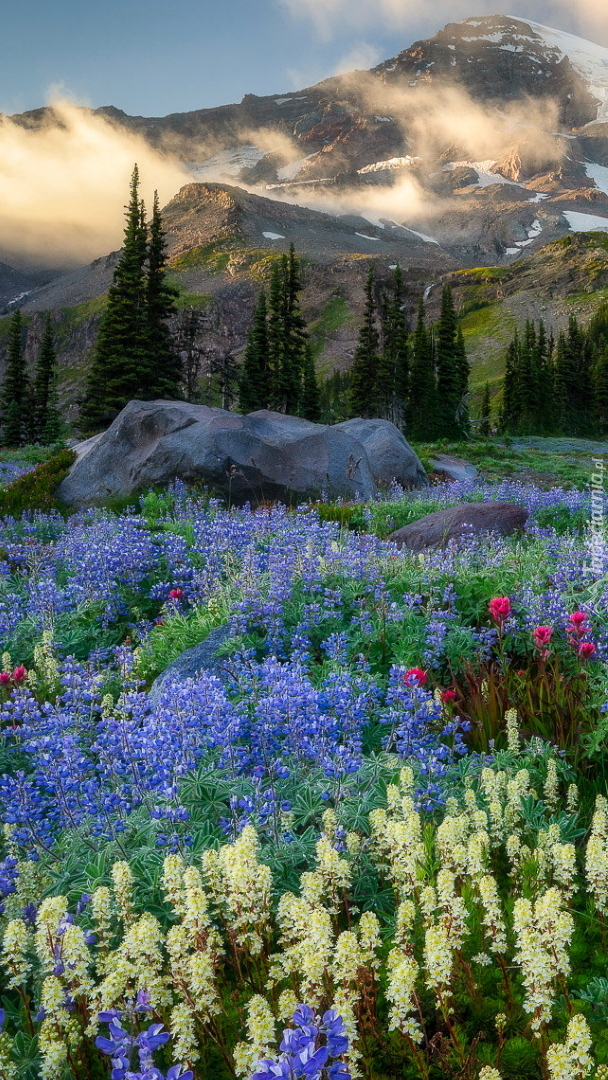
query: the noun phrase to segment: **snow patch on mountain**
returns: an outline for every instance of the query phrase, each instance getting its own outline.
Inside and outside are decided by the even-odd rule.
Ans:
[[[254,145],[249,144],[221,152],[199,163],[190,163],[189,168],[196,180],[200,181],[211,180],[219,176],[238,177],[243,169],[252,168],[265,156],[265,151]]]
[[[598,164],[589,162],[585,162],[584,167],[587,174],[591,179],[593,179],[597,188],[608,194],[608,167]]]
[[[542,232],[543,226],[539,219],[535,219],[530,227],[527,231],[528,235],[527,239],[518,242],[514,242],[513,246],[506,249],[506,254],[510,255],[520,253],[522,249],[530,245],[539,237]]]
[[[572,66],[581,76],[588,85],[590,91],[599,101],[597,118],[593,123],[608,122],[608,49],[588,40],[533,22],[528,22],[529,27],[551,48],[568,57]]]
[[[418,156],[412,156],[408,155],[404,157],[395,157],[370,164],[357,170],[358,175],[363,175],[377,172],[393,170],[414,165],[423,159]]]
[[[592,215],[584,213],[572,211],[563,211],[563,215],[567,220],[571,231],[575,232],[602,231],[608,231],[608,217],[602,217],[598,215]]]
[[[458,168],[471,168],[477,173],[478,179],[476,186],[481,187],[485,187],[497,184],[504,184],[521,187],[526,186],[506,178],[501,174],[494,171],[495,162],[492,158],[480,161],[472,161],[464,160],[448,162],[443,167],[443,172],[453,171]]]
[[[434,244],[439,246],[440,243],[439,240],[428,235],[409,228],[403,225],[402,228],[423,240],[425,242]]]

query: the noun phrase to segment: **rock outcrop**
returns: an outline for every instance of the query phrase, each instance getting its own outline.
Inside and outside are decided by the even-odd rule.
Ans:
[[[490,532],[504,536],[512,534],[523,529],[528,517],[528,512],[525,508],[511,503],[495,501],[484,503],[468,503],[430,514],[392,533],[388,538],[399,546],[417,552],[432,548],[444,547],[448,542],[465,537]]]
[[[128,495],[179,478],[186,482],[200,481],[226,496],[232,505],[271,499],[289,501],[320,497],[370,498],[380,486],[395,480],[405,487],[420,487],[428,481],[420,461],[399,430],[387,421],[358,419],[334,426],[317,424],[299,418],[265,410],[242,416],[216,408],[176,401],[130,401],[106,431],[76,446],[77,459],[57,493],[68,506],[96,505],[113,496]]]

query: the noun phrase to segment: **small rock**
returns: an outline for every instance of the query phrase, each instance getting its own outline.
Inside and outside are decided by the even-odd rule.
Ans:
[[[477,468],[473,465],[460,458],[438,453],[430,461],[432,471],[453,480],[461,480],[474,479],[478,474]]]
[[[414,552],[443,547],[450,541],[466,535],[477,535],[490,532],[505,536],[510,535],[524,528],[529,512],[518,505],[505,502],[494,501],[485,503],[468,503],[430,514],[392,533],[388,539]]]
[[[149,691],[149,703],[154,707],[158,704],[165,681],[170,678],[182,680],[199,678],[204,672],[215,676],[222,682],[227,684],[229,680],[226,665],[226,657],[217,656],[217,649],[229,638],[230,634],[227,624],[223,624],[213,629],[203,641],[196,645],[185,650],[156,678]]]

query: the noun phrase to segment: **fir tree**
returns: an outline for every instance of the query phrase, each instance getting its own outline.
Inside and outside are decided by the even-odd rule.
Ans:
[[[57,408],[56,389],[57,359],[55,349],[53,328],[50,314],[48,313],[35,367],[32,390],[32,438],[34,442],[51,443],[58,440],[63,425]]]
[[[383,294],[381,316],[382,349],[377,370],[377,415],[399,425],[404,425],[406,406],[409,390],[409,365],[410,361],[408,335],[408,325],[404,302],[404,285],[402,272],[399,264],[395,269],[390,289]]]
[[[266,290],[262,288],[256,308],[252,325],[250,329],[239,386],[239,407],[241,412],[246,413],[268,408],[272,398],[270,379],[269,354],[269,338],[267,320]]]
[[[299,414],[303,418],[317,423],[320,418],[320,392],[315,370],[314,359],[311,344],[307,342],[305,348],[301,404]]]
[[[268,309],[268,372],[270,392],[269,399],[269,409],[280,411],[283,404],[282,397],[282,386],[287,344],[286,340],[285,311],[285,276],[288,264],[287,257],[283,256],[281,260],[276,260],[272,267],[269,290]]]
[[[462,416],[463,402],[468,374],[466,370],[463,344],[458,341],[456,316],[451,287],[446,283],[442,290],[441,312],[435,333],[439,436],[447,438],[458,438],[466,428],[466,417]]]
[[[351,416],[372,417],[377,415],[377,376],[379,364],[379,349],[380,341],[376,321],[376,305],[374,293],[374,269],[372,265],[368,272],[365,289],[366,300],[363,324],[360,331],[351,372],[350,405]]]
[[[594,417],[599,435],[604,435],[608,434],[608,338],[602,343],[595,343],[593,351],[593,362],[592,369],[594,404]]]
[[[502,404],[500,416],[500,429],[505,434],[513,434],[518,420],[517,404],[520,348],[519,337],[517,329],[513,338],[509,344],[507,351],[503,383]]]
[[[164,398],[173,399],[179,395],[180,380],[182,372],[179,354],[174,345],[168,322],[176,312],[176,298],[179,290],[167,282],[166,275],[167,260],[165,236],[162,224],[157,191],[155,191],[147,252],[147,264],[145,302],[145,312],[147,327],[147,348],[146,365],[148,370],[142,373],[140,395],[146,399]]]
[[[437,434],[437,396],[435,370],[434,345],[433,338],[425,323],[425,307],[422,297],[419,302],[417,323],[411,341],[411,359],[408,402],[407,409],[407,432],[411,438],[422,441],[431,441]]]
[[[294,246],[292,242],[287,260],[282,260],[284,299],[284,344],[283,363],[280,370],[279,389],[282,410],[289,414],[301,415],[300,409],[306,365],[307,343],[306,325],[300,306],[300,296],[302,289],[300,274],[300,263],[296,256]]]
[[[10,318],[7,361],[1,393],[2,419],[2,438],[5,445],[15,447],[22,445],[26,437],[26,416],[25,405],[28,398],[28,381],[25,367],[24,350],[24,327],[21,313],[18,308]]]
[[[580,328],[576,316],[570,315],[567,334],[561,333],[558,340],[555,375],[557,405],[561,432],[566,435],[583,436],[592,433],[592,417],[593,413],[592,398],[591,355],[590,343]]]
[[[139,173],[136,165],[131,179],[129,204],[126,208],[126,223],[123,249],[109,290],[107,308],[100,327],[82,409],[82,421],[91,428],[108,424],[130,399],[137,398],[148,400],[159,397],[177,397],[182,366],[179,351],[173,347],[167,321],[174,314],[176,290],[167,283],[165,243],[158,200],[155,194],[149,241],[143,202],[139,198]]]

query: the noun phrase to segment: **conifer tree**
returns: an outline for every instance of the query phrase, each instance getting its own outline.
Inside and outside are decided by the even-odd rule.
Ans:
[[[270,280],[268,306],[268,367],[270,391],[269,408],[280,412],[283,403],[282,398],[282,375],[284,371],[286,350],[285,287],[284,280],[288,265],[286,255],[280,260],[276,260],[273,265]]]
[[[269,337],[268,333],[266,293],[262,287],[249,334],[239,386],[239,407],[241,412],[245,413],[268,408],[272,397],[271,393],[269,359]]]
[[[390,289],[384,292],[382,299],[381,316],[382,347],[377,372],[377,415],[389,420],[399,426],[404,424],[409,387],[409,356],[408,326],[404,303],[404,287],[402,270],[399,265],[395,269]]]
[[[414,439],[422,441],[431,441],[437,434],[437,395],[435,371],[434,343],[432,335],[426,326],[424,301],[421,297],[419,304],[417,322],[411,341],[411,359],[407,416],[407,433]]]
[[[506,434],[514,434],[518,420],[518,388],[520,343],[517,329],[507,349],[505,372],[503,383],[502,405],[500,416],[500,427],[502,432]]]
[[[144,203],[139,198],[139,173],[136,165],[131,178],[129,203],[125,209],[126,224],[123,247],[108,294],[107,308],[100,327],[83,403],[82,418],[87,427],[100,427],[109,423],[131,398],[148,400],[159,397],[176,397],[179,392],[181,362],[178,350],[173,347],[167,322],[175,310],[176,290],[166,282],[165,241],[156,193],[148,240]]]
[[[35,366],[32,389],[32,440],[46,444],[56,441],[63,427],[58,410],[56,396],[56,384],[57,362],[55,349],[53,328],[50,314],[47,314],[44,330]]]
[[[82,412],[83,421],[89,427],[104,426],[111,422],[128,401],[142,394],[142,376],[149,373],[147,350],[149,339],[146,312],[146,233],[143,210],[139,197],[139,173],[136,165],[131,178],[130,197],[125,216],[126,220],[123,250],[113,275],[113,282],[109,289],[107,309],[101,324],[88,380]]]
[[[582,436],[592,433],[592,390],[590,345],[587,337],[581,330],[575,315],[570,315],[567,334],[559,334],[558,341],[555,374],[557,403],[561,433],[567,435]]]
[[[320,392],[316,374],[313,354],[311,344],[307,342],[305,348],[301,403],[299,413],[302,418],[318,423],[320,417]]]
[[[375,270],[372,265],[368,272],[365,289],[366,302],[364,312],[364,320],[360,331],[351,372],[350,405],[351,416],[372,417],[377,415],[377,376],[379,364],[379,349],[380,341],[376,321],[376,305],[374,293]]]
[[[466,428],[466,418],[462,416],[463,396],[466,392],[468,374],[466,370],[463,343],[458,341],[456,316],[451,287],[446,283],[442,290],[441,311],[435,334],[439,435],[446,438],[458,438]]]
[[[174,345],[168,322],[176,312],[176,299],[179,291],[166,280],[167,261],[165,236],[159,206],[158,194],[155,190],[147,253],[147,264],[145,302],[145,314],[148,338],[146,364],[149,371],[142,373],[140,394],[146,399],[164,398],[173,399],[179,395],[181,372],[180,357]]]
[[[25,408],[25,404],[28,398],[28,382],[25,365],[24,352],[24,327],[21,312],[18,308],[11,317],[9,326],[8,349],[7,361],[1,393],[2,423],[2,440],[5,445],[15,447],[22,445],[26,437],[27,418]]]
[[[605,436],[608,432],[608,338],[601,342],[595,343],[593,353],[593,363],[592,370],[594,405],[594,417],[598,433]]]
[[[291,243],[288,257],[283,257],[281,265],[283,277],[284,345],[283,362],[279,372],[279,393],[282,410],[289,414],[299,415],[306,361],[307,339],[306,326],[300,305],[300,296],[302,288],[300,276],[300,263],[296,256],[293,243]]]

